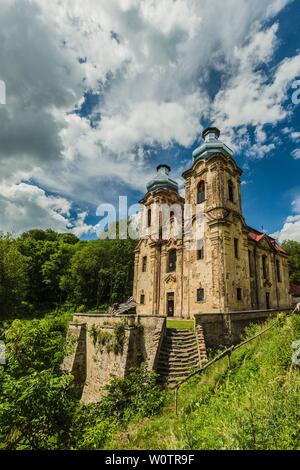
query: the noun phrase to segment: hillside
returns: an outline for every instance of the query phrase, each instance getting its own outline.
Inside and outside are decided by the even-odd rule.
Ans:
[[[159,416],[134,424],[125,432],[121,432],[107,445],[107,449],[153,449],[157,450],[176,449],[239,449],[244,450],[265,449],[300,449],[300,370],[292,365],[292,342],[300,337],[300,316],[294,316],[287,319],[282,319],[277,326],[258,339],[236,352],[232,358],[232,367],[229,371],[227,359],[221,361],[199,378],[194,379],[180,389],[179,400],[179,413],[177,417],[174,408],[174,392],[170,392],[169,402]],[[246,334],[250,337],[264,327],[251,327]]]
[[[0,340],[5,340],[7,365],[0,367],[0,450],[54,449],[90,450],[95,449],[153,449],[157,450],[210,449],[300,449],[300,369],[292,365],[292,342],[300,339],[300,315],[294,315],[287,318],[282,314],[274,328],[233,354],[230,371],[226,359],[215,364],[201,377],[197,377],[181,388],[179,396],[179,415],[175,413],[174,392],[165,393],[156,384],[156,374],[148,373],[144,367],[134,371],[125,379],[114,378],[108,387],[106,396],[99,404],[85,405],[79,403],[77,389],[72,376],[61,374],[59,365],[71,346],[66,339],[67,325],[71,314],[57,311],[42,318],[0,323]],[[250,328],[247,332],[248,338],[267,327],[263,325]]]

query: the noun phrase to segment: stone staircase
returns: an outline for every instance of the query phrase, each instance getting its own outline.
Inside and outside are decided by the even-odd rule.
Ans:
[[[186,377],[192,372],[199,367],[202,362],[206,360],[206,355],[205,344],[199,344],[199,334],[197,331],[198,339],[194,331],[186,330],[167,329],[162,344],[158,360],[157,371],[160,377],[160,382],[163,386],[170,387],[174,385]]]

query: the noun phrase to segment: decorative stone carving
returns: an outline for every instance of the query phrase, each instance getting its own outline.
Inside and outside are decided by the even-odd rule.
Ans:
[[[165,281],[167,284],[172,283],[170,282],[176,283],[176,275],[174,274],[169,274],[168,276],[167,274]]]

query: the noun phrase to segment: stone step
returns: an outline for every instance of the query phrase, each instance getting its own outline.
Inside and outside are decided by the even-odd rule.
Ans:
[[[168,341],[168,340],[163,342],[163,345],[169,349],[170,348],[178,346],[181,348],[190,347],[195,347],[197,346],[197,342],[195,340],[186,342],[188,341],[183,342],[179,341]]]
[[[197,343],[194,338],[193,340],[186,341],[182,341],[172,340],[173,341],[168,340],[164,342],[165,346],[171,347],[171,349],[174,345],[174,347],[179,346],[182,348],[186,348],[192,346],[197,346]]]
[[[185,364],[189,364],[192,362],[199,362],[199,358],[198,354],[196,354],[190,357],[167,356],[160,356],[159,361],[158,359],[158,364],[166,364],[164,363],[173,364],[178,364],[176,363]]]
[[[179,345],[182,347],[188,346],[189,345],[193,345],[197,344],[196,338],[184,340],[172,339],[168,339],[166,338],[163,343],[168,346],[172,346]]]
[[[191,343],[196,341],[196,338],[194,337],[185,337],[187,338],[179,337],[165,337],[165,342],[169,344],[174,344],[178,343],[185,344]]]
[[[196,332],[189,330],[178,330],[168,329],[162,343],[161,349],[158,360],[157,371],[160,377],[160,383],[166,386],[174,385],[200,367],[199,348],[200,350],[200,356],[205,354],[205,347],[198,346],[198,342]]]
[[[189,361],[183,361],[177,360],[179,361],[173,361],[159,360],[157,366],[158,367],[167,367],[171,368],[182,367],[188,368],[192,365],[199,365],[199,360],[198,358],[194,358],[194,359],[188,362]]]
[[[193,332],[192,334],[186,335],[181,334],[177,335],[172,334],[170,335],[167,334],[165,337],[165,338],[170,339],[178,339],[187,340],[193,338],[193,339],[195,338],[195,334]]]
[[[187,365],[192,362],[199,362],[199,356],[195,354],[191,357],[184,357],[164,356],[163,357],[161,356],[158,361],[158,364],[166,364],[164,363],[172,364],[176,364],[178,363],[183,364],[187,364]]]
[[[180,376],[184,376],[192,374],[191,373],[199,368],[199,366],[195,366],[188,369],[169,370],[167,369],[158,369],[158,373],[162,376],[176,378]]]
[[[167,367],[172,368],[181,367],[189,368],[191,364],[192,365],[199,365],[199,360],[198,358],[194,358],[194,359],[188,362],[189,361],[183,361],[177,360],[179,361],[173,361],[159,360],[157,365],[158,369],[160,367]]]
[[[189,343],[191,344],[181,343],[183,344],[176,342],[172,343],[172,344],[166,342],[162,344],[162,348],[167,350],[171,350],[175,348],[178,349],[182,350],[198,348],[198,344],[196,343]]]
[[[158,370],[166,370],[170,371],[175,370],[173,371],[180,370],[188,370],[192,368],[199,367],[200,367],[199,362],[193,362],[189,364],[176,364],[178,365],[170,364],[158,364],[157,369]]]
[[[167,328],[167,334],[193,334],[194,330],[186,329],[179,329]]]
[[[171,338],[175,337],[188,338],[192,337],[196,334],[195,333],[194,331],[184,332],[177,331],[175,332],[168,330],[166,332],[166,337]]]
[[[191,335],[166,335],[166,339],[169,340],[183,340],[181,341],[195,340],[195,335],[193,334]]]
[[[166,333],[166,337],[184,337],[182,338],[192,337],[195,333],[194,331],[184,330],[167,330]]]
[[[183,350],[185,351],[178,349],[169,351],[165,350],[161,351],[160,356],[160,357],[169,358],[180,359],[180,358],[184,359],[188,359],[194,356],[198,356],[198,349],[194,348],[196,349],[190,350]]]

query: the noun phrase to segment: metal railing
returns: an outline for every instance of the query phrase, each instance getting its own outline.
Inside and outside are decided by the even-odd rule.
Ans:
[[[222,352],[213,359],[205,364],[204,366],[199,369],[195,371],[172,387],[170,389],[175,391],[175,404],[176,414],[178,414],[178,400],[179,390],[181,386],[187,382],[192,378],[202,373],[215,364],[226,357],[228,358],[228,364],[230,369],[231,365],[231,357],[233,353],[241,348],[247,344],[253,341],[272,329],[280,323],[281,319],[277,319],[276,321],[256,335],[242,342],[237,345],[233,345]],[[293,312],[285,316],[287,317],[296,312]]]

